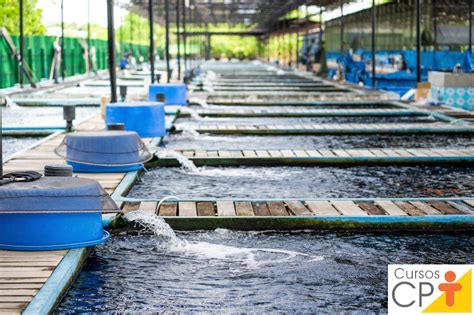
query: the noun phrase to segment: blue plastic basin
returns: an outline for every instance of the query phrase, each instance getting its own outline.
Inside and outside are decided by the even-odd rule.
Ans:
[[[140,137],[144,138],[161,137],[166,135],[165,116],[165,112],[163,103],[153,102],[129,102],[125,103],[111,103],[106,106],[106,124],[123,123],[126,131],[136,131]]]
[[[112,166],[94,165],[81,163],[77,162],[67,161],[67,163],[73,167],[73,171],[77,173],[122,173],[136,171],[140,170],[144,168],[143,164],[124,165],[116,166]]]
[[[91,246],[105,242],[110,235],[102,229],[102,215],[99,211],[94,213],[38,213],[0,214],[0,249],[9,250],[34,251],[66,249]]]
[[[97,182],[89,179],[69,177],[44,177],[36,181],[23,183],[12,183],[0,187],[0,249],[29,251],[66,249],[90,246],[104,242],[110,235],[102,229],[102,216],[104,196],[108,196]]]
[[[186,85],[181,83],[171,83],[167,84],[151,84],[149,87],[149,101],[153,101],[164,102],[165,105],[179,105],[183,106],[187,105]]]

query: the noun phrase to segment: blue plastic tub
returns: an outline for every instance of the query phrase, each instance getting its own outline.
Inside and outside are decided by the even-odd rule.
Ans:
[[[129,172],[143,169],[143,163],[149,160],[152,156],[136,132],[130,131],[104,131],[100,132],[89,132],[71,133],[67,134],[61,145],[54,150],[58,155],[66,159],[67,163],[72,166],[74,172],[99,173]]]
[[[185,84],[177,83],[170,83],[168,84],[151,84],[149,87],[149,101],[162,102],[166,105],[179,105],[183,106],[187,105],[187,101],[186,86]]]
[[[125,165],[117,166],[112,166],[94,165],[76,162],[68,161],[66,162],[73,167],[73,171],[77,173],[122,173],[135,171],[142,170],[145,166],[142,164]]]
[[[25,183],[12,183],[0,187],[0,249],[28,251],[67,249],[91,246],[104,242],[110,235],[102,229],[102,216],[104,191],[97,182],[88,179],[69,177],[44,177],[36,181]]]
[[[105,242],[109,237],[109,233],[102,229],[102,216],[100,212],[94,213],[38,214],[6,214],[0,215],[0,249],[7,250],[32,251],[54,250],[86,247],[96,245]]]
[[[155,102],[128,102],[126,103],[111,103],[106,106],[106,125],[110,124],[123,123],[125,126],[125,130],[137,132],[139,136],[143,138],[162,137],[166,135],[165,115],[165,111],[163,103]]]

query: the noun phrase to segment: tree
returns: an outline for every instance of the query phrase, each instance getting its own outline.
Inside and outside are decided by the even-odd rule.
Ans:
[[[42,9],[36,8],[37,0],[23,0],[24,35],[38,35],[45,34],[46,29],[41,22]],[[0,0],[0,25],[6,28],[11,35],[19,35],[19,0]]]

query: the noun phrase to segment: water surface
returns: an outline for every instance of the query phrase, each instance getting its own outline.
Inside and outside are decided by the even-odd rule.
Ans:
[[[308,199],[313,198],[378,198],[413,197],[462,197],[472,196],[474,192],[474,167],[424,166],[358,166],[356,167],[199,167],[195,171],[178,168],[158,168],[145,173],[142,178],[132,189],[128,196],[137,198],[150,199],[160,199],[167,196],[177,196],[183,198],[294,198]]]
[[[2,108],[3,120],[3,125],[28,127],[31,126],[65,126],[65,122],[63,119],[63,110],[61,106],[39,107],[16,106],[12,107]],[[100,110],[98,107],[76,107],[76,122],[83,120],[95,114],[99,114]]]
[[[354,311],[365,312],[387,312],[387,264],[462,264],[474,262],[474,237],[462,235],[456,236],[434,235],[408,236],[386,235],[281,233],[234,232],[221,229],[207,232],[179,233],[182,244],[168,246],[152,235],[113,237],[107,244],[98,246],[86,263],[77,280],[59,307],[57,313],[99,312],[104,313],[142,312],[267,313],[328,313]]]
[[[3,143],[2,149],[3,153],[3,157],[6,157],[16,152],[26,148],[27,147],[40,140],[40,138],[34,137],[23,137],[19,138],[13,137],[3,137]]]
[[[346,123],[427,123],[440,122],[433,118],[428,116],[379,116],[367,117],[335,116],[331,116],[327,117],[247,117],[230,117],[226,118],[216,117],[204,117],[199,120],[181,118],[175,122],[179,125],[194,125],[211,124],[246,125],[256,124],[263,125],[267,124],[286,125],[311,124],[323,124]]]
[[[229,150],[284,149],[303,149],[307,150],[322,149],[381,148],[452,148],[474,146],[474,137],[471,135],[329,135],[313,136],[309,135],[305,136],[267,136],[245,135],[222,135],[194,134],[186,131],[181,134],[172,134],[164,138],[164,144],[167,148],[182,149],[195,149],[210,150],[225,149]]]

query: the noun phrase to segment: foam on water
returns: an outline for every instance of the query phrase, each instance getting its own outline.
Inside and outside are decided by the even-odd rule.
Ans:
[[[189,241],[178,238],[169,225],[161,218],[153,214],[142,211],[135,211],[127,214],[125,218],[130,221],[136,222],[148,230],[152,231],[156,238],[156,242],[158,250],[165,250],[169,253],[182,255],[207,260],[225,260],[234,261],[249,268],[256,268],[271,264],[272,265],[291,262],[296,259],[303,259],[307,262],[317,262],[325,259],[321,256],[315,256],[295,251],[269,248],[255,248],[237,247],[220,244],[215,244],[203,241]],[[227,233],[225,229],[220,229],[219,233]]]
[[[283,178],[288,176],[272,169],[268,169],[256,170],[240,168],[224,169],[216,168],[198,167],[188,158],[179,152],[161,147],[156,150],[155,154],[160,158],[175,158],[181,166],[181,170],[176,170],[179,172],[190,175],[213,177],[222,177],[220,176],[233,177],[256,178],[263,176],[272,176],[272,178]]]
[[[207,108],[211,107],[207,102],[206,100],[202,99],[192,99],[191,102],[198,104],[198,106],[202,107],[203,108]]]
[[[201,120],[202,118],[198,113],[198,112],[191,108],[187,107],[184,107],[179,110],[183,113],[188,114],[189,114],[193,120]]]
[[[177,160],[183,169],[190,173],[195,173],[199,172],[199,170],[193,162],[185,156],[176,151],[168,149],[162,147],[158,147],[155,153],[158,157],[159,158],[173,158]]]
[[[153,214],[140,210],[127,213],[125,217],[127,220],[138,223],[146,229],[153,232],[156,237],[158,243],[163,243],[169,246],[174,246],[182,242],[176,235],[172,229],[163,219]]]
[[[181,130],[183,135],[187,135],[192,136],[195,138],[199,137],[200,134],[191,126],[184,124],[175,124],[175,126],[176,128]]]

